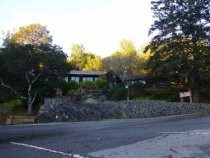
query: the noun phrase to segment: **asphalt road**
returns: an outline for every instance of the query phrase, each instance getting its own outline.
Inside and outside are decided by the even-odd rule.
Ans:
[[[183,132],[197,129],[210,128],[210,116],[187,115],[185,116],[163,117],[156,118],[140,119],[118,120],[111,120],[91,122],[78,122],[64,123],[44,124],[9,126],[0,126],[0,158],[49,158],[90,158],[89,153],[101,150],[114,148],[119,146],[131,144],[144,140],[153,138],[161,135],[165,132]]]

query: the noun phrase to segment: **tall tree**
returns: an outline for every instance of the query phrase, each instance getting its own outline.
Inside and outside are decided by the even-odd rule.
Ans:
[[[101,57],[89,52],[90,53],[86,53],[83,45],[73,44],[72,48],[72,52],[69,58],[69,60],[74,67],[75,69],[79,69],[80,70],[86,71],[90,70],[91,71],[102,70],[103,68],[102,60]]]
[[[14,43],[10,43],[7,47],[3,49],[3,51],[0,55],[2,61],[0,69],[1,74],[0,75],[0,85],[12,91],[15,95],[24,100],[27,101],[28,107],[28,114],[32,114],[32,106],[37,96],[36,83],[38,83],[41,78],[44,80],[48,79],[49,76],[55,75],[59,76],[59,73],[66,70],[67,68],[66,60],[66,56],[60,48],[60,47],[47,44],[37,46],[29,45],[18,45]]]
[[[99,71],[103,70],[103,65],[101,57],[96,55],[92,53],[87,53],[86,55],[85,53],[86,62],[83,69],[81,70],[88,71]]]
[[[176,75],[180,80],[184,80],[189,86],[193,92],[193,99],[195,102],[199,102],[199,93],[201,77],[201,74],[206,71],[205,67],[209,67],[209,63],[207,60],[210,54],[209,50],[210,38],[210,5],[209,0],[172,0],[168,1],[164,0],[153,0],[151,3],[154,16],[155,20],[149,31],[149,36],[153,33],[155,34],[151,42],[148,46],[146,50],[150,49],[153,54],[150,61],[149,66],[151,69],[151,73],[156,76],[161,74],[169,77],[172,75]]]
[[[19,28],[17,32],[13,33],[8,32],[5,39],[4,40],[4,45],[8,44],[7,43],[12,41],[18,44],[28,44],[35,45],[47,43],[51,43],[52,41],[52,36],[48,33],[50,33],[47,29],[47,27],[40,24],[29,24],[31,25],[24,26]]]
[[[131,41],[126,40],[122,40],[120,43],[120,49],[112,54],[112,55],[105,58],[103,60],[104,65],[107,70],[111,70],[121,75],[125,74],[124,73],[124,71],[128,72],[130,74],[140,73],[142,67],[141,63],[141,59],[140,55],[136,49]]]
[[[84,46],[82,45],[77,44],[73,44],[71,50],[72,51],[70,57],[70,59],[69,59],[71,63],[74,67],[75,68],[81,70],[84,68],[86,62],[84,50]]]
[[[49,75],[56,74],[58,75],[61,71],[64,71],[67,67],[66,58],[65,54],[59,46],[51,44],[52,38],[49,34],[49,32],[46,27],[39,24],[33,24],[24,27],[20,27],[20,28],[16,33],[12,34],[7,34],[4,40],[4,48],[1,48],[0,58],[1,62],[0,73],[0,85],[8,89],[20,98],[26,100],[28,104],[28,114],[32,114],[32,106],[36,98],[37,94],[35,87],[36,83],[42,78],[48,79]]]

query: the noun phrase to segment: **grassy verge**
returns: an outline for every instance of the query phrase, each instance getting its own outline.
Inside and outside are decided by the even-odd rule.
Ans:
[[[137,96],[139,97],[135,97],[131,100],[137,101],[140,101],[151,100],[149,96]]]
[[[146,95],[149,96],[150,99],[155,100],[162,100],[175,101],[179,101],[179,89],[177,88],[164,89],[166,88],[162,89],[146,89]]]
[[[143,92],[140,96],[136,96],[131,100],[165,100],[175,102],[179,102],[180,100],[179,95],[180,89],[178,88],[161,88],[163,89],[157,88],[151,88],[149,89],[145,89],[144,94]],[[210,103],[210,93],[209,89],[205,88],[207,89],[202,88],[204,89],[201,89],[200,98],[200,102],[203,103]],[[189,98],[185,98],[185,101],[188,102],[189,102]]]
[[[15,99],[7,102],[1,103],[0,104],[0,125],[1,125],[5,124],[6,120],[6,118],[10,115],[22,115],[26,114],[26,108],[24,102],[19,99]]]
[[[167,88],[161,89],[156,88],[153,88],[149,89],[145,89],[145,90],[140,96],[136,96],[131,100],[160,100],[175,101],[179,101],[179,90],[178,88],[174,88],[166,89]]]

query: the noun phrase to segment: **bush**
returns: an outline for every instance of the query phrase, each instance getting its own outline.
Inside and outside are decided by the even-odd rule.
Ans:
[[[149,96],[140,96],[138,97],[131,98],[133,99],[131,100],[140,101],[150,100]]]
[[[72,80],[68,82],[68,90],[77,90],[79,88],[79,84],[75,81]]]
[[[15,100],[11,100],[7,102],[1,103],[0,106],[1,107],[14,108],[23,107],[25,103],[20,99],[13,99]]]
[[[65,95],[68,91],[68,83],[64,80],[60,78],[49,78],[47,82],[43,83],[41,83],[38,85],[35,86],[38,87],[37,90],[39,93],[40,94],[45,97],[51,97],[55,95],[56,89],[61,89]]]
[[[147,89],[147,93],[150,97],[151,99],[158,100],[162,100],[175,101],[179,101],[179,91],[181,90],[177,89]]]
[[[108,99],[115,100],[126,100],[127,90],[126,88],[122,87],[112,87],[114,88],[110,88],[105,91],[105,93]]]
[[[95,83],[97,88],[99,89],[103,89],[107,87],[107,80],[104,78],[100,78],[96,80]]]
[[[141,83],[135,83],[131,85],[130,86],[130,97],[133,98],[139,97],[145,95],[145,85]]]
[[[91,90],[96,89],[96,85],[95,82],[89,81],[84,81],[80,83],[80,87],[86,90]]]
[[[123,86],[116,86],[118,87],[109,88],[105,90],[105,93],[108,99],[115,100],[126,100],[127,98],[127,89]],[[143,97],[145,94],[145,85],[141,83],[135,83],[131,85],[130,84],[129,91],[129,98],[132,99],[137,98],[141,96]]]

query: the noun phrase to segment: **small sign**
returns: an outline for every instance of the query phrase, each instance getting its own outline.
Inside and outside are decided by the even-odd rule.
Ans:
[[[190,97],[191,96],[191,92],[189,91],[187,92],[181,92],[179,93],[180,97]]]
[[[188,92],[180,92],[179,95],[181,99],[181,102],[183,102],[183,98],[185,97],[189,97],[191,104],[192,102],[192,96],[191,91],[186,91]]]

